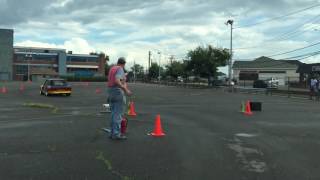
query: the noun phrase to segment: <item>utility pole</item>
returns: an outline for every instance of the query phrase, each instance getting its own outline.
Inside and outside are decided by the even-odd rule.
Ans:
[[[32,61],[33,56],[32,58],[32,54],[31,49],[29,55],[28,52],[25,56],[27,59],[27,81],[29,82],[31,80],[30,77],[30,57]]]
[[[149,51],[148,65],[148,76],[150,74],[151,60],[151,51]]]
[[[160,72],[161,67],[160,62],[161,64],[160,60],[161,62],[161,52],[160,51],[158,52],[159,56],[159,70],[158,74],[159,72],[158,76],[159,84],[160,84],[161,77]]]
[[[174,55],[171,55],[170,58],[170,64],[171,66],[174,59]]]
[[[228,20],[226,23],[226,25],[230,24],[230,57],[229,61],[228,65],[229,63],[229,67],[228,71],[229,70],[228,74],[229,80],[229,85],[231,84],[232,74],[232,58],[233,54],[232,50],[232,46],[233,30],[233,22],[235,21],[231,20]]]
[[[133,68],[134,78],[134,84],[136,81],[136,72],[135,59],[134,62]]]

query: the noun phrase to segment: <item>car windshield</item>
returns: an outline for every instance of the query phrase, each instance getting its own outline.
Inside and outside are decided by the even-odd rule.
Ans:
[[[53,86],[65,86],[68,84],[64,81],[60,80],[55,80],[57,81],[52,81],[51,84]]]

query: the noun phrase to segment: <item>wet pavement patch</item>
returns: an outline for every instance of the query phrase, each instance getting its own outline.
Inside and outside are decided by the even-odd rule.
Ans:
[[[235,137],[233,140],[233,143],[228,144],[228,147],[236,153],[236,157],[241,165],[243,170],[259,173],[264,173],[267,169],[267,164],[262,160],[264,155],[263,152],[258,149],[252,147],[248,147],[248,145],[247,145],[239,139]]]

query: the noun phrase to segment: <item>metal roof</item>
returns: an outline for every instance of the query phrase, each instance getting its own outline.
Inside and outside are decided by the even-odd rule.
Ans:
[[[299,61],[295,60],[277,60],[262,56],[252,61],[235,61],[233,65],[233,69],[275,69],[296,69],[300,64],[304,64]]]

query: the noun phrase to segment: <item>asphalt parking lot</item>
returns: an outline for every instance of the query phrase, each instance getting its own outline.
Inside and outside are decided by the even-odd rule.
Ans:
[[[118,141],[110,140],[105,132],[100,129],[109,125],[109,114],[100,112],[107,98],[105,83],[73,84],[73,93],[71,97],[47,97],[39,95],[39,83],[26,84],[23,91],[19,90],[20,83],[6,83],[9,92],[0,94],[0,180],[99,180],[103,179],[140,180],[186,179],[251,180],[320,180],[320,158],[318,154],[320,150],[320,112],[319,103],[302,99],[289,99],[284,97],[230,93],[215,89],[194,89],[144,84],[129,84],[135,95],[131,98],[135,103],[135,108],[138,116],[134,118],[129,118],[128,135],[128,141]],[[263,102],[263,112],[256,112],[251,116],[246,116],[239,112],[241,102],[247,100]],[[161,114],[161,120],[166,136],[158,139],[147,135],[154,128],[154,121],[157,114]],[[31,105],[38,103],[48,106],[40,108]]]

